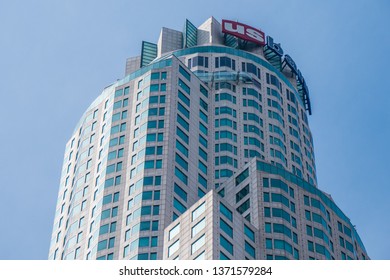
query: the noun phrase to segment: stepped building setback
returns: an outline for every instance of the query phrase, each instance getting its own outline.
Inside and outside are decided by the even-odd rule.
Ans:
[[[163,27],[157,43],[142,42],[141,55],[127,59],[125,77],[106,87],[82,116],[66,146],[49,255],[49,259],[88,259],[93,260],[130,259],[134,260],[187,259],[369,259],[362,242],[350,220],[333,201],[330,195],[320,190],[317,185],[313,140],[307,117],[312,113],[308,88],[303,74],[278,41],[256,27],[229,20],[218,21],[212,17],[198,27],[186,20],[183,32]]]

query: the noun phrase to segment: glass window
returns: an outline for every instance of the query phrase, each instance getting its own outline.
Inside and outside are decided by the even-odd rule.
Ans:
[[[117,176],[115,178],[115,186],[119,185],[121,182],[121,175]]]
[[[186,133],[184,133],[178,126],[177,128],[176,133],[187,145],[189,142],[189,138]]]
[[[306,220],[311,221],[311,212],[307,210],[305,210],[305,214]]]
[[[252,246],[246,241],[245,242],[245,250],[251,257],[256,258],[255,253],[255,248]]]
[[[231,221],[233,221],[233,216],[232,211],[231,211],[222,203],[220,203],[220,212],[227,218]]]
[[[114,110],[120,108],[121,108],[122,104],[122,100],[115,102],[113,106],[113,108]]]
[[[142,237],[140,238],[139,239],[139,247],[149,247],[149,237]]]
[[[309,251],[314,252],[314,246],[313,242],[309,241],[308,242],[308,249]]]
[[[249,170],[248,168],[246,169],[236,177],[235,182],[236,187],[238,185],[243,181],[249,176]]]
[[[203,136],[199,134],[199,139],[198,139],[200,144],[202,144],[206,149],[208,146],[208,142]]]
[[[204,163],[199,160],[198,162],[198,166],[199,170],[200,170],[205,174],[207,175],[207,167]]]
[[[188,131],[189,131],[189,123],[183,119],[180,115],[177,115],[177,121],[182,127]]]
[[[115,245],[115,237],[113,237],[109,239],[108,248],[109,249],[114,247]]]
[[[203,149],[199,147],[199,156],[201,156],[206,162],[207,160],[207,154]]]
[[[203,187],[207,189],[207,181],[202,175],[198,173],[198,181]]]
[[[150,191],[144,191],[142,194],[142,200],[151,200],[152,198],[152,193],[154,192]]]
[[[109,224],[104,224],[106,225],[103,225],[100,227],[99,234],[100,235],[108,233],[109,229]]]
[[[246,225],[244,225],[244,231],[245,235],[249,238],[254,242],[255,242],[255,235],[253,231]]]
[[[206,97],[208,97],[208,92],[201,84],[200,86],[200,90],[202,94]]]
[[[308,206],[310,206],[310,204],[309,197],[305,195],[304,196],[304,204]]]
[[[186,70],[185,71],[183,67],[179,65],[179,72],[189,81],[191,80],[191,76]]]
[[[151,76],[151,80],[158,80],[160,77],[160,73],[158,72],[154,72],[156,73],[152,73]]]
[[[306,231],[307,235],[312,236],[313,236],[313,230],[311,226],[307,225],[306,226]]]
[[[109,209],[102,211],[101,218],[102,220],[110,217],[110,209]]]
[[[107,166],[106,170],[106,174],[111,174],[109,173],[115,172],[115,164],[114,164]]]
[[[110,194],[103,197],[103,205],[110,203],[111,203],[112,199],[112,194]]]
[[[272,231],[271,227],[271,223],[265,223],[265,232],[267,233],[271,233]]]
[[[121,119],[121,113],[119,112],[115,114],[113,114],[112,118],[112,122],[113,122],[117,121]]]
[[[188,171],[188,165],[187,161],[183,159],[180,155],[176,153],[175,156],[175,161],[183,168],[187,171]]]
[[[245,212],[245,211],[249,209],[250,205],[250,199],[248,198],[245,202],[240,205],[236,210],[241,214]]]
[[[98,251],[105,250],[107,247],[107,240],[103,240],[98,243],[98,247],[97,249]]]
[[[200,99],[200,105],[207,113],[208,109],[208,103],[201,98]]]
[[[275,239],[274,240],[274,248],[277,249],[285,250],[291,253],[292,255],[292,246],[287,242],[283,240]]]
[[[221,250],[220,252],[220,260],[230,260],[230,258],[228,258]]]
[[[208,117],[204,112],[200,110],[199,113],[200,118],[205,122],[208,123]]]
[[[187,192],[186,192],[179,186],[175,183],[174,186],[174,192],[179,195],[179,197],[183,199],[183,200],[187,202]]]
[[[228,235],[232,238],[233,238],[233,231],[232,227],[227,224],[224,220],[220,218],[220,228]]]
[[[206,224],[205,219],[204,217],[203,219],[194,226],[192,227],[191,234],[192,234],[191,236],[192,238],[198,234],[198,233],[204,229]]]
[[[115,97],[117,97],[122,96],[123,92],[123,89],[117,89],[115,92],[114,98]]]
[[[139,254],[136,256],[137,258],[137,260],[148,260],[148,253],[141,253],[143,254]],[[135,257],[132,258],[133,260],[134,258]]]
[[[116,222],[112,222],[110,226],[110,233],[117,231],[116,230]]]
[[[153,104],[158,103],[158,96],[150,96],[149,100],[149,104]]]
[[[232,255],[234,255],[233,246],[233,244],[228,241],[223,235],[220,235],[220,245]]]
[[[179,223],[169,231],[169,233],[168,240],[172,240],[178,233],[179,235],[180,229],[180,223]]]
[[[203,123],[199,122],[199,127],[200,131],[206,135],[208,135],[208,129],[207,128]]]
[[[145,169],[155,168],[154,167],[154,160],[146,160],[145,163]]]
[[[180,91],[178,91],[178,95],[179,99],[183,101],[189,108],[190,106],[190,99],[186,96]]]
[[[114,185],[114,178],[108,178],[110,179],[106,179],[105,183],[104,188],[110,187]]]
[[[351,238],[352,238],[352,233],[350,228],[344,225],[344,233]]]
[[[159,205],[154,205],[153,208],[153,215],[159,215]]]
[[[180,240],[177,240],[177,241],[173,243],[173,244],[168,247],[168,257],[172,256],[179,248],[180,246]]]
[[[113,206],[112,211],[111,217],[116,217],[118,212],[118,207],[114,207]]]
[[[152,236],[151,238],[151,242],[150,246],[153,247],[157,247],[158,241],[158,237],[156,236]]]
[[[272,249],[273,247],[272,243],[272,239],[267,238],[266,241],[266,249]]]
[[[181,152],[187,157],[188,157],[188,150],[180,141],[176,140],[176,148]]]
[[[151,213],[151,206],[142,206],[141,209],[141,214],[142,216],[146,215],[150,215]]]
[[[152,231],[157,231],[158,229],[158,221],[152,221]]]
[[[146,231],[150,230],[150,221],[144,221],[140,223],[139,230],[142,231]]]
[[[197,239],[193,244],[192,242],[191,249],[191,254],[195,253],[198,250],[205,244],[205,235],[202,235],[201,237]]]
[[[179,80],[178,84],[186,93],[190,94],[190,87],[187,85],[179,78]]]
[[[175,168],[175,174],[177,178],[179,178],[186,186],[188,183],[188,178],[181,170],[176,167]]]
[[[195,209],[192,213],[192,221],[196,220],[200,215],[204,213],[205,209],[205,202],[202,203],[202,204]]]
[[[267,217],[271,217],[271,213],[269,212],[271,212],[269,207],[264,207],[264,216]]]
[[[203,251],[203,252],[199,254],[196,258],[193,259],[195,260],[205,260],[205,251]]]
[[[345,243],[344,238],[343,239],[340,235],[339,240],[339,242],[341,247],[345,247]]]
[[[248,184],[237,193],[236,194],[236,203],[240,202],[248,193],[249,195],[249,184]]]
[[[180,202],[175,198],[174,197],[173,205],[180,213],[184,213],[185,212],[187,208]]]
[[[343,232],[343,227],[342,223],[338,221],[337,223],[338,225],[338,230],[341,232]]]

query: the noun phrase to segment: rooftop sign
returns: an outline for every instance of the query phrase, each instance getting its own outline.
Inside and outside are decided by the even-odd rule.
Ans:
[[[297,82],[298,91],[305,106],[305,108],[311,116],[311,107],[309,95],[309,91],[306,84],[305,80],[293,59],[287,54],[284,55],[283,49],[280,44],[274,43],[273,38],[269,36],[265,36],[265,33],[260,30],[244,24],[234,21],[222,19],[222,31],[223,33],[232,35],[245,41],[249,41],[257,44],[264,47],[264,55],[269,62],[279,70],[282,71],[287,67],[295,75]]]
[[[262,46],[265,45],[265,35],[262,31],[241,23],[229,20],[222,20],[222,32],[232,35],[247,41],[253,42]]]

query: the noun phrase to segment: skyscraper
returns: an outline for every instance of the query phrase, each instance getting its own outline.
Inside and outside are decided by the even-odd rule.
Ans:
[[[48,259],[368,259],[367,253],[353,225],[328,194],[321,191],[317,186],[313,141],[306,114],[311,114],[309,91],[304,78],[294,61],[275,40],[259,29],[237,22],[210,18],[197,28],[187,19],[183,32],[162,28],[157,44],[143,41],[141,55],[127,60],[125,77],[106,88],[85,112],[66,146],[50,250]]]

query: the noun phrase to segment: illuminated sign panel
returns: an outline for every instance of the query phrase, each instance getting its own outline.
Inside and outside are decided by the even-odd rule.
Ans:
[[[227,20],[222,20],[222,32],[228,34],[232,35],[247,41],[253,42],[262,46],[265,45],[265,33],[260,30],[256,29],[252,27],[238,22]]]

